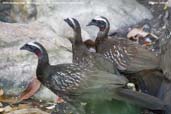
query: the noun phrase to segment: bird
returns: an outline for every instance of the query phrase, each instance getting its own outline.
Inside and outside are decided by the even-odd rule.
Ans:
[[[95,26],[99,28],[99,32],[98,33],[93,47],[97,48],[96,49],[96,52],[99,53],[103,54],[106,58],[110,59],[117,67],[120,71],[120,72],[124,74],[126,73],[129,80],[136,84],[140,90],[141,91],[148,94],[158,97],[158,91],[161,95],[164,92],[161,92],[162,89],[157,88],[156,85],[162,86],[163,80],[165,81],[161,72],[160,63],[160,56],[156,56],[156,54],[155,53],[145,49],[141,46],[133,43],[133,42],[128,40],[128,39],[120,37],[112,37],[108,35],[108,33],[110,29],[110,24],[107,18],[102,16],[97,16],[89,22],[87,26]],[[151,81],[153,82],[155,83],[151,83]],[[146,77],[149,76],[151,77]],[[167,112],[168,108],[166,111]]]
[[[89,22],[87,26],[95,26],[99,28],[99,31],[97,35],[96,39],[94,43],[94,47],[96,48],[96,52],[101,54],[105,56],[105,57],[113,62],[113,64],[115,64],[120,72],[121,73],[126,75],[128,79],[134,83],[138,81],[138,88],[143,92],[148,93],[153,93],[149,91],[147,92],[147,90],[151,90],[153,89],[152,84],[150,89],[148,88],[150,84],[151,83],[147,84],[146,78],[142,79],[144,77],[143,76],[142,74],[146,74],[146,72],[152,71],[151,75],[154,77],[151,78],[155,80],[155,78],[161,78],[153,75],[154,70],[158,71],[156,72],[160,72],[160,57],[155,55],[157,54],[153,52],[144,48],[140,45],[136,44],[128,39],[127,38],[119,37],[112,37],[108,35],[108,33],[110,29],[110,24],[107,18],[102,16],[97,16]],[[133,79],[137,79],[136,80],[132,80],[132,76],[137,76]],[[141,79],[138,79],[138,78],[142,78]]]
[[[104,57],[99,54],[89,54],[91,53],[87,50],[87,46],[82,44],[81,31],[80,25],[76,19],[70,19],[72,20],[66,19],[63,20],[66,22],[73,28],[74,32],[74,33],[78,33],[76,34],[74,34],[74,36],[76,40],[74,40],[71,38],[69,38],[69,39],[73,45],[72,46],[73,50],[72,52],[73,54],[73,58],[72,62],[76,64],[82,65],[84,67],[93,67],[93,65],[95,65],[100,69],[106,70],[108,72],[114,73],[118,73],[117,69],[109,62],[111,61],[106,60]],[[33,78],[33,80],[29,83],[27,87],[19,96],[19,101],[21,101],[25,99],[27,99],[34,95],[39,89],[40,88],[40,84],[39,80],[36,79],[38,78]],[[57,101],[57,102],[61,102],[61,100],[58,96]],[[106,68],[107,64],[110,67]],[[106,64],[106,66],[102,65],[105,64]],[[71,22],[73,21],[74,23]],[[76,26],[73,25],[75,24]],[[97,63],[94,63],[95,62]]]
[[[71,27],[74,32],[74,36],[72,37],[67,38],[69,39],[72,45],[73,60],[72,61],[73,63],[81,65],[85,67],[96,67],[101,70],[106,70],[104,71],[108,72],[112,73],[117,74],[119,73],[115,66],[108,60],[103,56],[101,54],[95,53],[91,53],[91,51],[89,47],[85,44],[84,43],[82,39],[81,32],[81,28],[79,22],[74,18],[67,18],[63,20]],[[106,66],[103,65],[105,64]]]
[[[83,67],[80,65],[72,63],[59,64],[55,65],[50,65],[49,60],[48,54],[44,46],[37,42],[28,42],[23,45],[20,49],[22,50],[26,50],[35,54],[38,58],[38,63],[36,71],[36,74],[37,78],[42,84],[48,88],[53,92],[61,97],[66,101],[72,104],[76,107],[79,105],[80,108],[80,102],[85,102],[89,100],[110,100],[113,98],[130,102],[139,105],[153,109],[162,109],[166,106],[165,105],[161,100],[157,98],[152,96],[127,89],[124,88],[127,83],[127,79],[123,77],[114,75],[114,74],[99,70],[95,67],[91,68],[87,67]],[[78,108],[80,112],[80,114],[84,114],[85,113],[82,109]],[[137,101],[140,97],[141,101]]]
[[[89,43],[89,41],[85,43],[82,39],[83,39],[81,35],[81,28],[79,22],[74,18],[68,18],[63,20],[72,28],[74,32],[74,36],[73,37],[69,37],[70,42],[71,40],[72,45],[73,59],[73,63],[75,63],[80,64],[81,61],[81,64],[81,65],[89,63],[91,64],[93,63],[96,65],[97,65],[97,64],[97,62],[100,62],[102,61],[98,61],[96,61],[97,57],[95,57],[95,55],[100,55],[97,53],[90,53],[88,50],[91,46],[92,45],[90,40],[90,45],[87,46],[87,43]],[[98,67],[100,65],[104,66],[103,65],[105,64],[105,70],[104,68],[100,70],[102,70],[109,71],[107,70],[106,69],[110,69],[110,73],[113,68],[113,66],[111,70],[112,63],[111,62],[107,64],[108,61],[107,60],[104,56],[97,56],[99,57],[97,58],[102,58],[98,60],[102,60],[103,63],[98,65]],[[134,109],[135,107],[136,106],[131,106],[131,105],[126,103],[120,102],[121,103],[121,107],[127,107],[123,109],[132,109],[130,108]],[[90,60],[92,60],[88,62],[86,59]],[[118,75],[118,72],[114,72],[112,73],[117,73]],[[123,113],[121,110],[120,113]],[[118,101],[115,102],[119,103]],[[97,66],[95,66],[93,67],[97,67]],[[116,70],[117,69],[113,70],[116,71]],[[114,107],[116,104],[114,105],[113,103]],[[96,63],[94,63],[94,62],[95,61]],[[97,105],[96,102],[95,104]],[[106,104],[108,104],[107,102]],[[117,113],[119,113],[118,111]]]
[[[99,53],[103,54],[104,56],[113,62],[121,72],[128,73],[133,73],[138,72],[143,70],[154,69],[160,69],[159,64],[160,59],[155,53],[143,48],[143,47],[139,45],[134,43],[128,39],[121,37],[115,37],[113,38],[108,35],[108,33],[110,29],[110,24],[107,18],[102,16],[98,16],[94,18],[86,25],[89,26],[95,26],[99,28],[99,33],[98,31],[97,36],[94,44],[96,49],[96,52]]]

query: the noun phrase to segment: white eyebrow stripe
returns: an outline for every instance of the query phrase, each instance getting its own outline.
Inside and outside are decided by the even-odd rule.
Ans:
[[[38,45],[33,42],[30,42],[26,44],[39,48],[37,49],[41,49],[39,50],[42,51],[42,48]]]
[[[76,26],[73,19],[72,18],[68,18],[72,23],[74,25],[74,29]]]
[[[98,16],[98,17],[93,18],[96,20],[100,20],[105,22],[106,23],[108,22],[104,19]]]

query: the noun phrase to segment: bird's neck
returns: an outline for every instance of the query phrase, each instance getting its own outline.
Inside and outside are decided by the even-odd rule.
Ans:
[[[80,67],[89,68],[91,68],[93,63],[92,60],[92,56],[90,51],[89,53],[89,51],[85,44],[83,42],[82,44],[74,45],[72,45],[73,59],[73,63],[78,64],[79,64]]]
[[[102,42],[108,38],[108,35],[110,27],[108,23],[108,27],[107,25],[105,29],[99,29],[99,31],[97,35],[97,37],[95,41],[96,45],[98,45]]]
[[[74,43],[75,45],[80,44],[82,44],[83,43],[81,33],[81,28],[76,28],[78,29],[74,31],[74,39],[75,39]]]
[[[102,43],[107,39],[108,39],[108,32],[100,31],[99,30],[97,37],[95,41],[95,47],[97,52],[98,50],[98,46]]]
[[[37,77],[42,76],[46,70],[46,67],[47,69],[49,65],[49,61],[48,54],[46,53],[42,53],[44,54],[40,57],[38,57],[38,62],[36,74],[37,74]]]

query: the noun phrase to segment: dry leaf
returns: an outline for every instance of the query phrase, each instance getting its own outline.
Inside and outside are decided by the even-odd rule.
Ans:
[[[19,101],[21,101],[29,98],[33,96],[39,89],[41,84],[39,80],[37,78],[33,78],[31,82],[29,83],[27,87],[19,96]]]
[[[149,35],[149,33],[144,31],[143,30],[138,28],[135,28],[131,30],[127,35],[128,38],[135,37],[138,35],[138,36],[145,37],[148,35]]]

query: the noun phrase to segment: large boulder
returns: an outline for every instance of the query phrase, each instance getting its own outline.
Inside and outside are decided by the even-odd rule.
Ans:
[[[84,37],[85,39],[90,38],[95,38],[98,30],[96,27],[89,27],[85,26],[91,21],[91,19],[97,16],[104,16],[108,18],[111,24],[111,27],[110,32],[112,32],[117,29],[121,27],[127,26],[138,23],[139,22],[144,19],[151,19],[152,17],[151,12],[143,6],[139,4],[136,0],[104,0],[75,0],[65,1],[61,2],[60,0],[44,0],[42,4],[42,1],[43,0],[36,0],[36,2],[41,4],[37,6],[37,13],[38,11],[37,21],[44,23],[51,27],[57,34],[62,35],[66,35],[64,31],[66,31],[66,28],[63,23],[63,19],[69,17],[74,17],[79,20],[80,23],[82,28],[85,32]],[[45,3],[49,3],[48,5]]]

